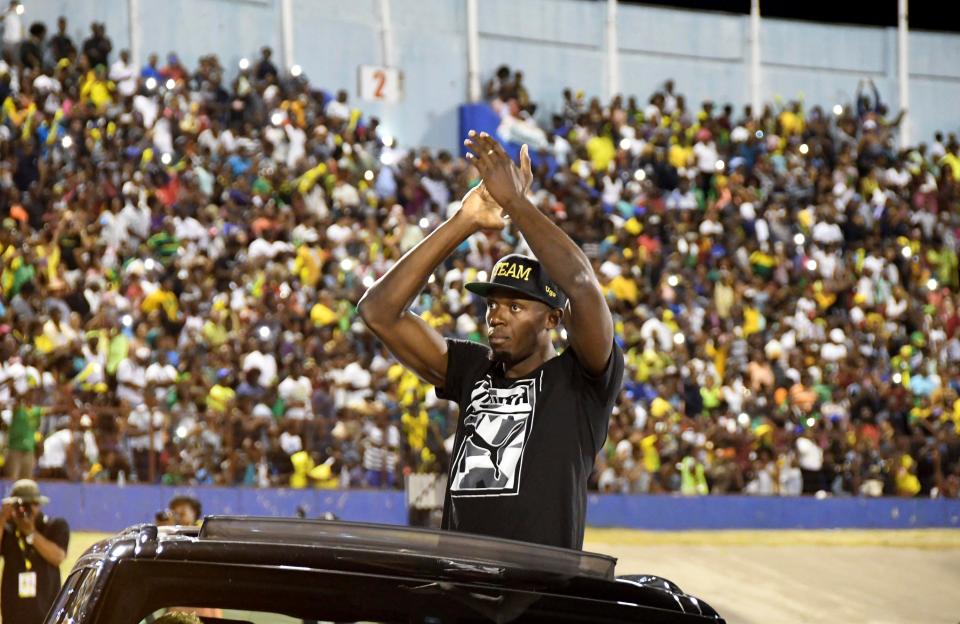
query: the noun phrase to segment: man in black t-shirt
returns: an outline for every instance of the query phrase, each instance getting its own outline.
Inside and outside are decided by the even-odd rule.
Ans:
[[[521,149],[521,169],[516,167],[500,145],[488,135],[471,133],[466,145],[484,181],[464,197],[460,210],[405,255],[366,292],[358,307],[367,325],[402,363],[437,387],[437,396],[458,402],[460,408],[442,520],[443,528],[571,548],[582,548],[585,523],[587,480],[606,438],[609,419],[623,377],[623,355],[613,338],[613,321],[588,258],[569,237],[525,197],[532,179],[527,148]],[[494,266],[489,281],[467,284],[468,289],[486,298],[489,345],[445,339],[408,308],[437,266],[469,236],[482,230],[500,231],[505,226],[508,215],[539,259],[510,254]],[[550,336],[563,320],[570,347],[558,355]]]
[[[36,483],[28,478],[15,482],[9,497],[2,499],[2,532],[0,536],[0,554],[4,561],[2,577],[0,581],[0,616],[3,622],[22,624],[41,624],[61,587],[60,565],[65,558],[69,539],[69,528],[65,520],[48,516],[40,512],[40,507],[48,502],[48,498],[41,495]]]

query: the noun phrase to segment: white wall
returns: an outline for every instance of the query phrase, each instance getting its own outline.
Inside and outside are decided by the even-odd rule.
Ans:
[[[730,101],[738,110],[749,101],[748,16],[619,5],[618,27],[621,87],[625,95],[637,95],[642,102],[667,78],[673,78],[692,107],[709,98],[721,105]],[[531,94],[545,115],[559,107],[562,89],[569,86],[602,97],[606,79],[604,37],[605,3],[580,0],[479,0],[480,65],[484,82],[501,63],[523,70]],[[381,118],[386,128],[406,144],[457,149],[457,108],[467,97],[466,33],[466,0],[390,0],[393,25],[394,56],[405,77],[405,100],[395,105],[364,103],[362,109]],[[851,104],[859,78],[873,78],[891,109],[898,110],[896,29],[825,25],[765,18],[761,24],[762,99],[792,99],[802,93],[808,105]],[[280,61],[280,0],[138,0],[142,54],[176,51],[190,67],[200,55],[216,51],[226,66],[234,66],[242,56],[255,58],[261,45],[271,45]],[[358,65],[383,63],[378,0],[294,0],[294,57],[314,83],[332,91],[345,87],[356,102]],[[910,36],[910,113],[915,141],[929,141],[935,129],[960,132],[960,35],[913,31]],[[129,0],[28,0],[26,19],[42,19],[52,27],[57,14],[69,16],[72,34],[82,40],[92,19],[105,22],[116,50],[129,45]]]

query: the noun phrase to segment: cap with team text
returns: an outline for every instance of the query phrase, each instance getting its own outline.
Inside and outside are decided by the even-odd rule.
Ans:
[[[536,259],[518,254],[513,254],[501,258],[492,269],[488,282],[472,282],[465,285],[468,290],[485,297],[494,289],[500,289],[517,292],[527,297],[540,301],[553,308],[563,308],[566,303],[566,296],[550,278]]]

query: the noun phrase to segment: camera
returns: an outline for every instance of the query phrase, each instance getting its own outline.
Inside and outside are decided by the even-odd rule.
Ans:
[[[29,518],[32,514],[31,506],[20,498],[15,498],[12,502],[13,514],[15,518]]]

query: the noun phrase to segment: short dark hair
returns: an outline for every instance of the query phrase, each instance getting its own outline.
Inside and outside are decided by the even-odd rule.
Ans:
[[[202,505],[199,500],[194,497],[187,495],[177,495],[170,501],[169,506],[172,510],[177,505],[182,504],[186,504],[192,507],[198,519],[202,517]]]

